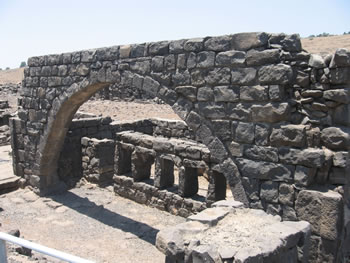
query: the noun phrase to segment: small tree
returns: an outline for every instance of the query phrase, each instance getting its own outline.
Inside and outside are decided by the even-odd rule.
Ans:
[[[20,68],[26,67],[26,62],[24,61],[22,61],[20,65]]]
[[[10,68],[11,67],[6,67],[6,70],[9,70]]]

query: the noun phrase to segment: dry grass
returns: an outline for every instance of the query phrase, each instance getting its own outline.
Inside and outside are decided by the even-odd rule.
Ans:
[[[21,82],[23,78],[24,74],[24,68],[16,68],[18,69],[2,70],[0,72],[0,85],[3,84],[9,84],[9,83],[13,84],[17,84]]]
[[[341,35],[337,36],[321,37],[310,38],[306,38],[302,39],[302,45],[303,49],[304,49],[310,53],[317,54],[322,54],[322,55],[335,53],[334,52],[339,48],[345,48],[349,50],[350,50],[350,35]]]

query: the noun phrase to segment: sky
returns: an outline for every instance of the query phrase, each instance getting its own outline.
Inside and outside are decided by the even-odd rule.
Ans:
[[[350,0],[295,0],[291,1],[275,0],[165,0],[71,0],[0,0],[0,68],[17,68],[22,61],[26,61],[31,56],[59,53],[124,44],[141,43],[154,41],[211,36],[216,36],[241,32],[255,32],[262,31],[272,33],[284,32],[288,34],[297,33],[304,37],[325,32],[332,34],[342,34],[350,31]]]

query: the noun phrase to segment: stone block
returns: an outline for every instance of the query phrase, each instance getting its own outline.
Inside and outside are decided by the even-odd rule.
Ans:
[[[306,131],[306,126],[302,125],[295,125],[290,124],[286,125],[282,125],[278,127],[272,129],[271,136],[270,134],[270,139],[271,145],[276,146],[288,146],[303,147],[305,146],[306,138],[305,129]]]
[[[252,113],[252,120],[255,122],[262,122],[273,123],[282,121],[286,121],[290,119],[290,107],[288,103],[267,103],[269,104],[259,105],[254,105],[251,107]]]
[[[270,100],[275,101],[282,101],[285,97],[285,91],[283,86],[279,85],[269,85],[269,96]]]
[[[317,54],[311,54],[310,58],[308,63],[310,67],[312,67],[318,69],[326,68],[326,65],[324,60],[321,55]]]
[[[131,156],[131,166],[132,174],[134,181],[140,181],[151,178],[150,177],[150,173],[151,167],[154,162],[154,151],[150,150],[149,149],[137,146]]]
[[[184,50],[186,51],[190,51],[197,52],[202,51],[204,46],[203,43],[204,39],[202,38],[193,38],[195,39],[190,39],[185,42],[184,46]]]
[[[252,145],[245,145],[244,148],[244,156],[250,159],[266,161],[271,162],[278,162],[278,149],[273,147],[268,147]]]
[[[326,90],[323,92],[323,98],[326,98],[324,99],[329,100],[341,103],[348,104],[350,101],[350,88],[344,88],[340,89],[336,89]]]
[[[164,55],[168,54],[169,50],[169,42],[167,41],[163,41],[159,42],[151,43],[148,48],[150,56],[151,55]]]
[[[216,137],[208,144],[208,148],[210,152],[210,157],[211,161],[216,162],[220,162],[224,160],[227,156],[227,152],[225,147],[221,141]]]
[[[349,116],[350,110],[350,104],[342,104],[335,108],[334,112],[333,113],[333,120],[335,125],[343,125],[349,127],[350,127],[350,120]]]
[[[236,129],[235,134],[235,141],[245,143],[252,143],[254,140],[254,128],[255,128],[253,123],[251,123],[239,122]]]
[[[249,104],[241,103],[227,103],[227,106],[226,106],[228,117],[235,120],[248,121],[252,120],[251,119],[251,107]]]
[[[237,68],[232,70],[232,74],[231,83],[234,85],[252,85],[256,84],[257,80],[257,70],[254,68]]]
[[[278,199],[279,195],[278,192],[279,188],[279,184],[275,182],[265,182],[261,184],[260,197],[263,200],[273,203],[278,203]]]
[[[262,47],[267,45],[268,41],[268,35],[265,33],[240,33],[232,35],[232,48],[235,50],[241,50],[245,51],[254,48]]]
[[[280,53],[278,49],[268,49],[270,50],[265,50],[261,51],[253,50],[248,51],[246,57],[246,62],[248,66],[258,66],[266,64],[273,64],[280,61]]]
[[[264,66],[260,68],[258,73],[259,77],[259,80],[260,84],[287,84],[291,83],[293,76],[293,71],[291,67],[291,66],[283,64],[278,64],[276,65],[272,65]]]
[[[225,68],[214,68],[214,69],[209,71],[207,75],[204,76],[205,82],[206,83],[212,85],[221,85],[230,84],[231,78],[231,73],[229,68],[227,67],[223,67]]]
[[[198,173],[197,168],[183,167],[182,166],[179,170],[179,181],[178,192],[180,196],[185,197],[190,197],[194,195],[198,192]]]
[[[294,167],[289,165],[285,165],[267,162],[248,160],[250,159],[237,158],[236,160],[237,164],[242,176],[245,176],[262,180],[272,180],[277,181],[292,182],[293,178]]]
[[[218,37],[211,37],[204,42],[204,46],[205,50],[216,51],[224,51],[229,50],[231,45],[231,41],[230,36],[220,36]]]
[[[259,85],[255,86],[241,86],[240,89],[240,100],[243,101],[264,101],[268,100],[268,87],[264,86],[260,86]]]
[[[343,150],[350,149],[350,128],[342,127],[330,127],[323,129],[321,132],[321,140],[324,145],[328,148],[334,150]]]
[[[206,224],[210,226],[214,226],[222,219],[227,215],[229,214],[230,210],[230,208],[224,207],[216,207],[212,208],[208,208],[201,212],[195,215],[193,215],[187,218],[188,221],[197,221],[201,223]]]
[[[201,51],[203,52],[199,52],[196,57],[196,67],[201,68],[207,68],[212,67],[214,66],[215,56],[215,52],[209,51]]]
[[[215,62],[217,66],[244,66],[245,60],[245,52],[241,51],[229,50],[231,51],[221,52],[217,54]]]
[[[239,101],[239,91],[238,87],[234,86],[216,86],[218,87],[214,87],[214,98],[215,102],[234,102]]]
[[[207,118],[214,119],[223,118],[226,116],[224,104],[222,103],[204,102],[199,102],[198,105],[199,111]]]
[[[293,185],[282,183],[279,186],[279,203],[293,207],[294,205],[294,201],[295,193]]]
[[[343,67],[345,67],[350,66],[350,51],[347,51],[349,50],[342,48],[340,48],[336,50],[335,54],[334,54],[330,63],[330,68]]]
[[[317,191],[311,190],[302,190],[298,195],[296,202],[296,209],[297,215],[299,220],[303,220],[308,221],[311,225],[312,234],[313,233],[322,237],[329,240],[335,240],[339,238],[343,224],[343,200],[341,195],[335,192],[329,190],[324,192]]]
[[[350,67],[345,67],[341,68],[334,68],[330,70],[330,80],[331,84],[349,84],[350,82]]]
[[[158,156],[156,159],[155,164],[155,171],[154,186],[160,189],[162,189],[173,186],[174,182],[174,163],[170,158]]]
[[[213,129],[218,137],[220,139],[224,141],[224,140],[228,140],[231,139],[231,122],[227,120],[213,120],[212,123]]]
[[[196,101],[197,99],[197,88],[193,86],[179,86],[175,88],[175,90],[176,92],[182,95],[191,101]]]
[[[300,187],[300,186],[305,187],[310,185],[314,182],[316,174],[317,169],[315,168],[311,168],[297,165],[295,171],[294,180],[296,185]]]
[[[270,128],[271,127],[267,124],[256,124],[255,127],[255,141],[256,145],[264,146],[269,144]]]
[[[325,159],[325,154],[324,150],[320,149],[313,148],[309,148],[302,150],[285,147],[280,147],[279,150],[279,158],[282,163],[293,164],[298,165],[302,165],[313,168],[317,168],[322,167],[326,158]]]
[[[335,152],[333,156],[333,165],[337,167],[341,167],[345,168],[350,160],[349,159],[350,157],[348,152],[344,151],[340,152]]]
[[[198,87],[197,100],[200,101],[214,101],[214,96],[213,89],[209,87],[200,87],[199,89]]]

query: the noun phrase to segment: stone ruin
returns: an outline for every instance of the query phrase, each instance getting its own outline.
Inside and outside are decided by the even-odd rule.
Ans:
[[[274,236],[283,242],[270,247],[271,253],[278,256],[271,258],[260,256],[252,262],[281,262],[287,258],[291,262],[347,262],[350,254],[349,193],[350,103],[350,52],[343,48],[324,58],[303,51],[298,35],[255,33],[242,33],[231,35],[120,46],[30,58],[24,74],[17,117],[10,120],[14,172],[39,194],[43,195],[71,187],[82,177],[99,184],[112,183],[117,194],[190,218],[195,214],[206,216],[216,212],[205,208],[224,198],[228,186],[235,201],[241,202],[246,208],[226,207],[217,225],[222,226],[229,215],[250,213],[248,208],[261,209],[283,220],[282,224],[264,217],[276,228],[287,229],[283,236]],[[97,92],[102,97],[118,96],[140,98],[157,98],[171,106],[184,122],[175,123],[146,120],[133,123],[116,124],[107,118],[83,118],[72,120],[81,105]],[[202,262],[206,258],[219,263],[223,258],[222,254],[193,246],[186,241],[188,228],[181,226],[168,235],[160,233],[157,245],[167,256],[168,262]],[[203,202],[189,198],[197,193],[198,176],[206,170],[209,180],[207,195]],[[231,255],[225,262],[248,262],[248,258]],[[169,190],[174,184],[174,166],[178,172],[177,192]],[[155,175],[150,184],[150,169],[155,162]],[[289,221],[300,221],[291,231]],[[201,226],[201,232],[214,231]],[[208,237],[202,236],[201,241],[205,241]]]

